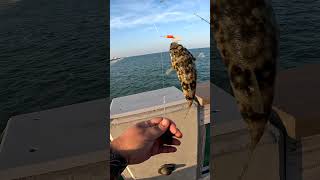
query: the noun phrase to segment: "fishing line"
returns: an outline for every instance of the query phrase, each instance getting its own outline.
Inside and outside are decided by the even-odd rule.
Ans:
[[[211,23],[207,20],[198,15],[199,14],[194,13],[194,15],[198,17],[202,20],[208,23],[209,24]]]
[[[195,10],[193,14],[198,17],[202,20],[209,24],[211,23],[206,19],[197,14],[196,12],[197,11],[199,11],[201,6],[200,7],[200,3],[201,5],[200,0],[197,1],[198,6],[196,11]]]
[[[164,77],[165,79],[164,72],[164,66],[162,54],[163,53],[161,50],[160,55],[161,64],[162,80],[162,88],[164,88],[164,84],[165,82]],[[163,118],[165,115],[166,109],[165,105],[166,103],[166,99],[164,94],[163,99]],[[154,24],[156,23],[153,23],[155,30],[159,33],[157,34],[161,35],[156,25]]]

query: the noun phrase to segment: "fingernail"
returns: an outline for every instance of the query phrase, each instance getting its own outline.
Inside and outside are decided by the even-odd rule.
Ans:
[[[161,124],[163,127],[167,127],[169,125],[169,121],[167,119],[163,119],[161,123]]]

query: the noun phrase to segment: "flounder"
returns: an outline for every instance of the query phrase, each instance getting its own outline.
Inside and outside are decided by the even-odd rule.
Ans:
[[[264,132],[265,127],[271,113],[276,72],[276,65],[279,53],[279,31],[270,1],[266,0],[248,0],[244,1],[238,0],[215,0],[211,2],[211,10],[213,26],[213,33],[221,56],[224,63],[227,68],[231,86],[242,116],[248,126],[251,137],[251,142],[250,149],[253,150],[260,140]]]
[[[259,142],[264,133],[265,128],[271,114],[274,92],[274,88],[276,72],[276,66],[279,54],[279,31],[271,5],[271,1],[267,0],[248,0],[244,1],[238,0],[213,0],[211,3],[211,13],[214,37],[222,59],[227,69],[231,86],[242,116],[248,127],[250,133],[251,141],[249,148],[249,159],[242,171],[239,179],[243,178],[253,155],[254,150]]]

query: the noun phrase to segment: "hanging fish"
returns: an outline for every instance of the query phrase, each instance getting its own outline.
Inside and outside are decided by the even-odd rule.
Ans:
[[[274,93],[274,87],[276,72],[276,63],[278,59],[279,49],[279,32],[273,12],[270,1],[258,0],[249,0],[245,1],[235,0],[215,0],[213,4],[212,12],[214,25],[214,35],[216,43],[228,72],[232,88],[243,118],[248,125],[251,136],[251,149],[253,149],[259,141],[263,133],[271,112],[272,104]]]
[[[221,56],[224,63],[227,68],[231,86],[242,116],[248,127],[251,138],[250,150],[252,153],[264,133],[264,130],[271,114],[276,72],[276,65],[279,53],[279,31],[270,1],[266,0],[248,0],[244,1],[238,0],[216,0],[211,2],[213,29],[215,40]]]
[[[191,106],[194,101],[198,104],[200,103],[195,95],[196,91],[197,79],[197,73],[196,69],[195,60],[196,60],[190,52],[180,44],[176,43],[177,42],[172,42],[170,46],[171,68],[169,69],[174,70],[172,69],[176,70],[183,92],[184,95],[186,99],[189,103],[189,107],[192,107]]]

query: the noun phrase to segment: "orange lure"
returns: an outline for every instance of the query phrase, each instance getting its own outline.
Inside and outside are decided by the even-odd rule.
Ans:
[[[170,38],[174,39],[176,38],[172,35],[167,35],[162,37],[166,38]]]
[[[160,36],[168,39],[172,39],[173,42],[176,42],[182,39],[177,36],[171,35],[166,35],[164,36]]]

